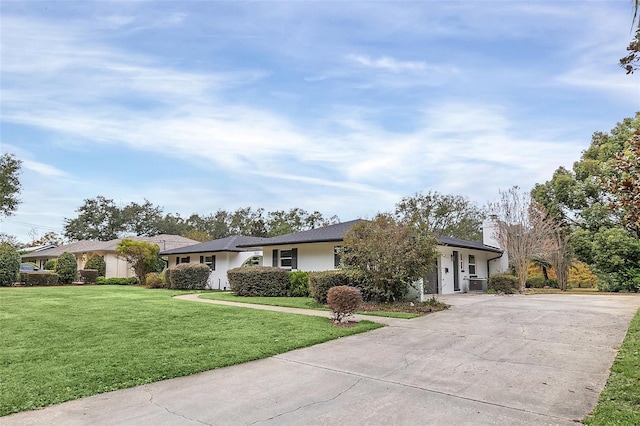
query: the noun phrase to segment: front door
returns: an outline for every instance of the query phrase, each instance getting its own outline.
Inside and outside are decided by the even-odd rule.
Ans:
[[[426,294],[440,294],[438,283],[439,283],[438,276],[438,261],[436,260],[432,271],[428,272],[424,278],[425,283],[424,292]]]
[[[457,251],[453,251],[453,269],[454,287],[454,291],[460,291],[459,278],[459,252]]]

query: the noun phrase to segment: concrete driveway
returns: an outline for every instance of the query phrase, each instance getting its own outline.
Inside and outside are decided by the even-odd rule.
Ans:
[[[388,326],[371,332],[341,339],[254,362],[77,400],[36,411],[20,413],[0,419],[3,425],[43,424],[78,425],[242,425],[275,424],[298,425],[364,424],[404,425],[421,424],[444,425],[487,424],[511,425],[524,424],[574,424],[585,417],[595,404],[608,376],[610,367],[632,317],[640,306],[640,296],[560,295],[514,296],[464,295],[441,298],[454,305],[451,310]]]

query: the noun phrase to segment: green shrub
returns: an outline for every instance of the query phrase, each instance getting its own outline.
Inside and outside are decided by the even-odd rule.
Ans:
[[[244,266],[246,267],[235,268],[228,271],[227,274],[230,286],[235,295],[239,296],[254,297],[278,297],[287,296],[289,285],[288,271],[277,267],[257,266]]]
[[[193,264],[185,263],[174,266],[168,269],[166,274],[167,282],[167,287],[173,289],[180,289],[197,290],[206,288],[209,276],[211,272],[209,266],[202,264]]]
[[[23,285],[28,286],[53,286],[58,285],[58,275],[49,271],[35,271],[31,272],[24,272],[20,273],[20,281]]]
[[[555,279],[550,278],[547,282],[547,285],[552,288],[559,288],[557,280]]]
[[[341,322],[344,318],[354,314],[362,303],[362,296],[360,290],[354,287],[348,286],[336,286],[329,289],[327,293],[327,303],[333,312],[333,318],[335,322]]]
[[[348,286],[355,287],[359,289],[364,300],[371,300],[372,294],[363,274],[356,270],[336,270],[332,271],[309,272],[309,292],[311,297],[319,304],[327,304],[327,294],[330,288],[338,286]]]
[[[526,281],[526,287],[529,288],[543,288],[548,285],[547,281],[545,280],[544,276],[540,275],[536,275],[534,276],[528,277]]]
[[[77,276],[77,263],[76,259],[74,255],[68,252],[64,252],[58,257],[55,271],[59,277],[59,282],[63,284],[69,284],[73,283]]]
[[[12,286],[18,277],[18,273],[20,269],[21,258],[14,246],[6,242],[1,244],[0,245],[0,286]]]
[[[309,280],[309,276],[308,272],[300,271],[292,271],[288,273],[289,279],[289,285],[288,289],[287,296],[292,297],[309,297],[309,288],[308,284]]]
[[[511,294],[517,293],[519,288],[518,281],[517,277],[513,276],[514,275],[503,273],[505,274],[497,274],[489,277],[488,284],[488,289],[494,291],[498,293]]]
[[[96,279],[96,284],[103,285],[135,285],[138,281],[136,277],[120,278],[115,277],[111,278],[107,278],[100,276]]]
[[[79,270],[79,272],[81,279],[84,283],[94,284],[95,283],[98,276],[98,270],[96,269],[81,269],[83,270]]]
[[[55,270],[56,266],[56,260],[48,260],[45,262],[44,269],[47,270],[51,271]]]
[[[164,275],[155,272],[151,272],[146,275],[146,279],[145,283],[148,288],[164,288],[165,286]]]
[[[95,254],[93,254],[87,261],[84,266],[85,269],[94,269],[98,271],[98,276],[105,276],[106,272],[106,263],[102,256]]]

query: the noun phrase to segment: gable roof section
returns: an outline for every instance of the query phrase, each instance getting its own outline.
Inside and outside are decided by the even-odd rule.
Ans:
[[[162,250],[163,248],[172,249],[198,243],[198,241],[176,235],[162,234],[153,237],[133,236],[107,241],[85,240],[72,243],[41,251],[28,253],[21,256],[22,259],[39,258],[54,258],[59,257],[62,253],[67,252],[75,254],[79,253],[103,251],[108,252],[115,252],[117,244],[123,239],[131,239],[137,241],[143,241],[157,244]]]
[[[161,255],[181,254],[192,253],[217,252],[242,252],[249,251],[249,248],[242,248],[238,246],[243,244],[243,247],[250,247],[261,246],[264,238],[256,237],[250,237],[238,235],[215,240],[168,250],[161,251]]]
[[[498,248],[486,245],[479,241],[469,241],[451,237],[439,236],[437,238],[439,245],[455,247],[462,248],[472,249],[497,253],[503,253],[503,250]]]
[[[265,238],[260,242],[260,246],[268,246],[310,243],[327,242],[342,241],[346,233],[356,224],[362,221],[362,219],[357,219],[351,221],[317,228],[306,231],[302,231],[278,236],[269,238]],[[239,247],[248,247],[248,245],[240,244]]]

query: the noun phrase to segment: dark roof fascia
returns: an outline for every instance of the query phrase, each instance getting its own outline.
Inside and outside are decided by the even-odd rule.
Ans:
[[[338,239],[322,239],[306,241],[289,241],[273,243],[263,244],[259,247],[268,247],[275,246],[292,245],[313,244],[318,243],[341,242],[345,239],[343,237]]]
[[[260,237],[231,236],[215,240],[178,248],[162,251],[158,254],[163,255],[188,254],[193,253],[219,253],[228,252],[239,253],[251,251],[251,248],[260,248]],[[236,239],[253,239],[252,244],[239,245],[235,245],[229,248],[226,244],[234,241]],[[226,240],[225,246],[220,248],[212,248],[206,246],[211,245],[214,243],[223,241]]]
[[[477,250],[490,252],[497,253],[503,253],[503,250],[498,248],[486,245],[481,242],[475,241],[470,241],[449,237],[437,237],[438,245]],[[448,241],[444,241],[444,239]]]

